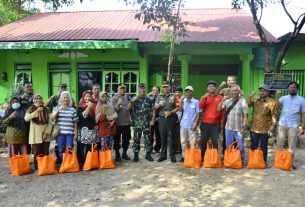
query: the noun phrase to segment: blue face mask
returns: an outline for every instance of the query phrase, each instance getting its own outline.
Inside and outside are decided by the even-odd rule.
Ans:
[[[20,108],[20,103],[13,103],[12,106],[12,108],[16,110]]]

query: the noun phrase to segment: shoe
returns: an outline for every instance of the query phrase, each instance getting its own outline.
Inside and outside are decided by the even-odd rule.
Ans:
[[[292,165],[292,169],[295,170],[298,168],[293,164]]]
[[[134,159],[133,160],[134,162],[138,162],[139,161],[139,157],[138,152],[135,152],[134,155]]]
[[[157,161],[157,162],[161,162],[165,160],[167,160],[167,158],[165,157],[160,157]]]
[[[117,162],[121,162],[122,161],[119,151],[116,151],[115,158],[116,163]]]
[[[171,157],[171,161],[172,163],[176,163],[177,161],[175,157]]]
[[[155,160],[152,158],[150,153],[146,153],[145,159],[151,162]]]
[[[127,154],[127,150],[125,149],[124,148],[122,155],[122,159],[129,160],[130,160],[130,158]]]
[[[180,157],[182,158],[178,161],[181,163],[185,162],[184,161],[184,157]]]

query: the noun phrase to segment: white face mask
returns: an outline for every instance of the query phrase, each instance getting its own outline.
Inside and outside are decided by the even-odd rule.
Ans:
[[[13,103],[12,106],[12,108],[16,110],[20,108],[20,103]]]

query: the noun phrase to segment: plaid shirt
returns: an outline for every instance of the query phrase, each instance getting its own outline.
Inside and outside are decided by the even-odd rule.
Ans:
[[[227,118],[225,129],[230,130],[236,131],[240,131],[242,127],[243,114],[247,114],[248,112],[248,106],[246,100],[242,97],[240,97],[238,102],[237,103],[230,112]],[[234,102],[232,98],[223,102],[223,103],[222,107],[228,109],[231,105]]]

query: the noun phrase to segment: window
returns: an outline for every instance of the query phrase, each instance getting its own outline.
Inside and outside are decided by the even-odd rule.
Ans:
[[[50,82],[49,95],[57,94],[58,92],[58,87],[60,83],[66,83],[68,87],[68,90],[71,89],[71,79],[70,75],[71,69],[70,63],[51,63],[53,64],[49,64],[49,76]]]
[[[31,64],[16,64],[15,67],[15,83],[17,83],[21,81],[25,82],[29,82],[33,81],[31,79]]]
[[[101,85],[102,75],[101,71],[102,67],[101,63],[80,63],[77,65],[78,71],[78,99],[80,99],[82,95],[83,91],[87,90],[91,90],[93,85],[97,83]]]

